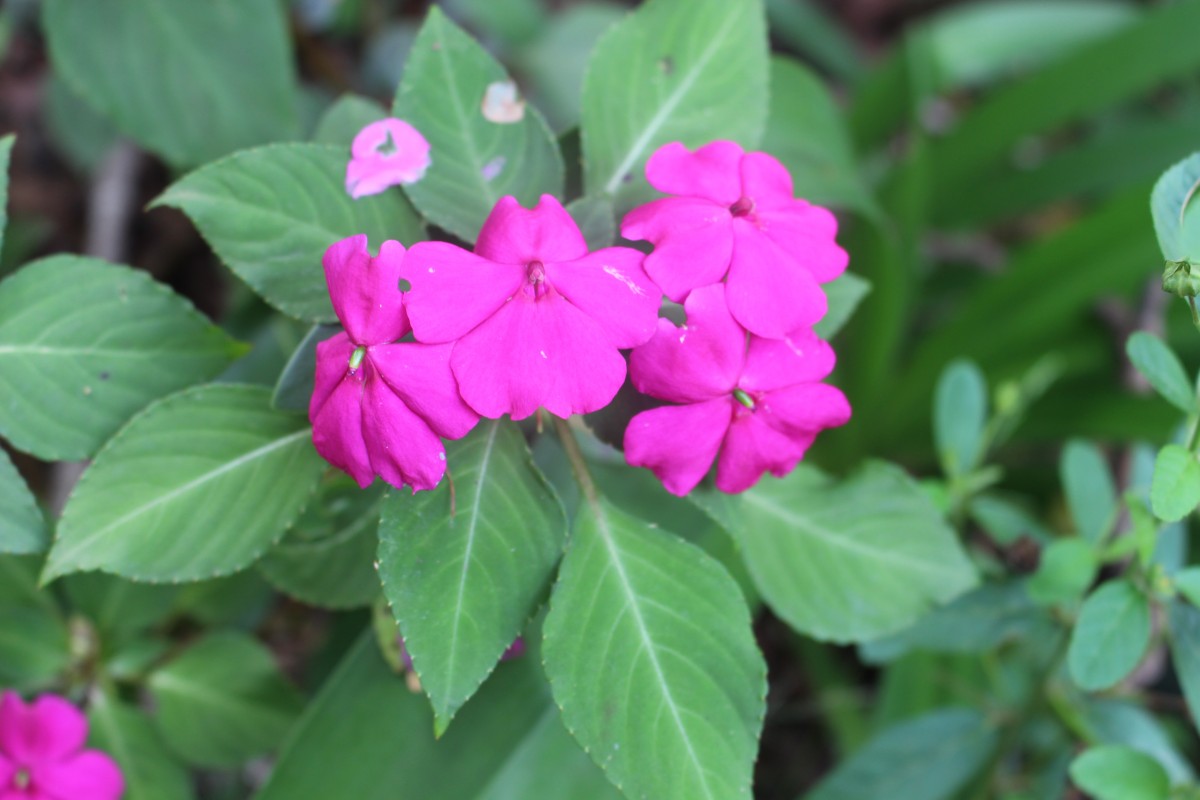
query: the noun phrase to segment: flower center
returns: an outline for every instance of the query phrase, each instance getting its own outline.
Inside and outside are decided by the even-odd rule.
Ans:
[[[19,767],[16,772],[13,779],[13,788],[20,790],[24,790],[30,788],[32,781],[31,773],[27,767]]]
[[[741,404],[752,411],[756,408],[756,404],[753,398],[746,392],[739,388],[733,390],[733,397]]]
[[[365,356],[367,348],[360,346],[353,351],[349,360],[349,368],[351,373],[355,372],[360,366]]]
[[[746,196],[742,196],[733,204],[729,208],[730,213],[735,217],[744,217],[752,214],[755,209],[755,204],[753,199]]]
[[[527,265],[527,281],[530,287],[532,287],[534,298],[539,300],[549,290],[549,286],[546,281],[546,274],[545,265],[539,260],[532,260]]]

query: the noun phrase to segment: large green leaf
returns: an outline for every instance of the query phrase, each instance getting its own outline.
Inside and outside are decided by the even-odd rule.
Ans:
[[[932,607],[953,598],[975,585],[976,576],[957,539],[925,493],[896,466],[873,462],[845,481],[837,484],[814,468],[802,466],[783,480],[767,478],[745,494],[741,510],[732,526],[756,585],[771,608],[796,629],[817,638],[841,642],[868,640],[903,629]]]
[[[126,786],[125,800],[190,800],[195,797],[187,771],[167,748],[152,724],[143,714],[112,697],[107,692],[96,692],[92,697],[88,713],[90,732],[89,743],[111,755],[120,766]]]
[[[1072,631],[1067,661],[1071,676],[1080,687],[1090,692],[1110,688],[1129,674],[1139,663],[1150,643],[1151,629],[1150,607],[1146,597],[1128,580],[1113,580],[1103,585],[1089,596],[1082,606],[1079,617]]]
[[[1170,792],[1170,782],[1164,769],[1151,757],[1129,747],[1118,745],[1103,745],[1089,748],[1072,762],[1070,769],[1071,778],[1075,784],[1097,800],[1166,800]]]
[[[447,479],[435,490],[410,497],[393,492],[385,503],[380,526],[378,571],[423,687],[432,701],[439,733],[444,731],[459,708],[470,698],[535,611],[561,555],[567,523],[559,500],[534,464],[518,426],[508,421],[485,421],[466,439],[447,445],[448,467],[454,483]]]
[[[951,478],[965,476],[974,471],[983,455],[984,431],[987,420],[987,385],[983,374],[974,363],[964,360],[957,360],[948,364],[938,382],[935,395],[934,418],[934,431],[938,454],[945,474]]]
[[[719,564],[699,548],[632,517],[602,500],[581,507],[554,591],[544,629],[544,664],[566,725],[613,781],[630,797],[652,797],[656,800],[749,797],[755,756],[765,708],[765,665],[753,639],[747,607],[737,584]]]
[[[344,94],[322,114],[312,138],[314,142],[322,144],[339,145],[349,159],[349,149],[355,137],[366,126],[387,117],[387,111],[375,101],[355,94]]]
[[[0,518],[0,554],[24,554],[39,553],[45,550],[48,543],[48,535],[45,519],[33,496],[4,449],[0,446],[0,509],[4,510]]]
[[[277,0],[97,0],[82,4],[67,0],[47,0],[43,20],[54,65],[79,95],[112,119],[123,132],[177,167],[195,166],[238,149],[280,139],[295,138],[299,131],[297,92],[285,15]]]
[[[200,315],[190,303],[140,271],[89,258],[62,255],[32,263],[0,283],[0,392],[6,399],[0,406],[0,433],[19,448],[48,460],[87,458],[131,416],[153,399],[218,374],[240,350],[240,346]]]
[[[290,315],[312,321],[334,320],[321,261],[328,246],[351,235],[366,234],[373,252],[387,239],[398,239],[407,247],[423,236],[422,227],[401,193],[395,191],[353,200],[343,186],[348,155],[342,146],[298,143],[268,146],[238,153],[194,171],[172,185],[150,205],[176,206],[186,213],[224,262],[267,301]]]
[[[692,149],[716,139],[732,139],[750,148],[758,144],[767,118],[769,72],[764,12],[760,0],[650,0],[599,39],[590,61],[583,85],[582,140],[586,193],[612,195],[619,214],[654,195],[642,174],[645,161],[659,146],[678,140]]]
[[[1196,202],[1197,190],[1200,186],[1200,151],[1179,162],[1163,173],[1155,185],[1151,197],[1151,209],[1155,230],[1164,260],[1180,260],[1189,259],[1200,264],[1200,202]]]
[[[405,187],[410,199],[429,220],[468,241],[473,241],[496,201],[504,195],[513,195],[526,206],[534,204],[542,193],[560,195],[563,189],[563,163],[556,141],[539,112],[516,97],[509,102],[495,103],[496,97],[517,89],[503,67],[434,5],[411,49],[395,99],[393,113],[414,125],[431,143],[431,165],[422,179]]]
[[[325,464],[312,448],[310,431],[304,418],[271,410],[267,388],[224,385],[197,387],[158,402],[139,415],[99,453],[66,504],[42,580],[76,571],[99,569],[137,580],[156,581],[198,580],[236,571],[248,565],[284,533],[306,502]]]
[[[1200,501],[1200,465],[1194,453],[1180,445],[1170,444],[1162,448],[1156,459],[1151,490],[1151,502],[1154,514],[1162,520],[1171,522],[1181,520],[1195,510]]]
[[[213,767],[230,767],[275,748],[287,733],[303,705],[300,694],[280,673],[271,653],[257,641],[239,632],[226,631],[209,635],[192,645],[180,655],[150,676],[148,686],[156,704],[156,720],[165,740],[175,752],[191,763]]]
[[[163,621],[172,611],[180,587],[169,585],[141,584],[99,572],[68,575],[62,582],[73,612],[80,613],[89,618],[97,629],[106,645]]]

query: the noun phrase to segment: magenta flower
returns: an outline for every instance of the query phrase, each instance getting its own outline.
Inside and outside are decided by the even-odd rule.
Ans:
[[[420,180],[431,163],[429,143],[415,127],[400,119],[388,118],[367,125],[357,134],[352,144],[352,156],[346,171],[346,190],[354,198],[377,194],[394,185],[413,183]]]
[[[794,197],[790,174],[776,159],[762,152],[745,153],[734,141],[717,141],[690,152],[678,141],[659,148],[646,164],[646,178],[655,189],[674,196],[656,200],[629,211],[620,229],[627,239],[651,241],[655,249],[645,260],[646,271],[672,301],[682,302],[693,289],[725,280],[728,307],[736,320],[750,332],[769,338],[781,338],[793,330],[815,324],[826,313],[826,298],[819,284],[831,281],[844,271],[849,257],[835,242],[836,219],[828,210]]]
[[[0,800],[117,800],[125,790],[121,770],[108,755],[95,750],[83,750],[88,728],[85,716],[65,699],[45,694],[27,706],[15,692],[7,691],[0,698]]]
[[[415,491],[435,488],[445,472],[445,451],[440,437],[455,439],[467,434],[479,419],[460,399],[450,367],[451,346],[395,342],[410,331],[399,286],[405,249],[398,241],[384,241],[378,257],[370,257],[365,234],[335,242],[326,252],[323,263],[334,308],[346,331],[318,344],[314,391],[309,410],[315,448],[328,462],[348,473],[365,489],[378,475],[397,488],[407,483]]]
[[[560,417],[597,410],[610,402],[624,380],[626,364],[618,350],[643,344],[653,335],[661,294],[643,272],[641,252],[616,246],[590,253],[578,226],[555,198],[544,194],[535,209],[525,209],[510,195],[498,201],[481,230],[474,253],[444,242],[422,242],[413,246],[405,261],[405,277],[413,284],[405,303],[416,339],[427,343],[455,343],[450,362],[464,401],[484,417],[497,418],[506,413],[519,420],[541,407]]]
[[[651,469],[671,494],[685,495],[700,482],[716,459],[717,465],[716,487],[728,493],[741,492],[755,484],[766,470],[780,477],[795,468],[821,429],[845,424],[850,416],[850,406],[840,390],[819,382],[831,372],[836,358],[830,346],[803,328],[780,340],[748,336],[727,309],[722,286],[713,285],[692,291],[685,304],[688,322],[680,329],[664,318],[651,342],[632,351],[629,368],[634,386],[643,393],[679,404],[642,411],[631,420],[623,439],[627,463]]]

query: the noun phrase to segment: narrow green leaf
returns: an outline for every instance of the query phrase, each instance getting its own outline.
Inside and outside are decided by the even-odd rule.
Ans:
[[[1088,590],[1095,579],[1099,566],[1095,547],[1078,537],[1054,540],[1042,550],[1037,570],[1028,583],[1028,594],[1036,602],[1042,605],[1055,605],[1075,602]]]
[[[1155,184],[1151,197],[1151,209],[1155,231],[1164,259],[1169,260],[1190,260],[1200,263],[1200,203],[1194,203],[1200,185],[1200,151],[1184,159],[1164,172]]]
[[[1111,687],[1124,678],[1137,666],[1149,645],[1151,632],[1150,609],[1146,597],[1127,580],[1113,580],[1101,586],[1086,599],[1072,633],[1068,653],[1068,665],[1072,678],[1082,689],[1096,691]]]
[[[946,602],[976,585],[975,572],[954,535],[926,494],[897,467],[877,462],[869,464],[844,482],[835,483],[814,468],[802,466],[783,480],[767,478],[744,495],[743,512],[733,527],[751,574],[768,605],[793,628],[819,639],[846,642],[868,640],[903,629],[937,604]]]
[[[143,714],[103,692],[97,692],[92,697],[88,713],[91,745],[110,754],[120,766],[126,786],[125,800],[192,800],[195,796],[187,770],[166,747],[159,733]]]
[[[387,239],[398,239],[408,247],[423,235],[419,220],[398,190],[354,200],[347,194],[344,184],[348,156],[344,147],[298,143],[268,146],[239,153],[196,170],[171,185],[151,206],[168,205],[184,211],[224,262],[266,301],[292,316],[311,321],[334,320],[321,260],[327,248],[343,238],[366,233],[373,252]]]
[[[523,205],[532,206],[542,194],[562,195],[564,167],[555,138],[539,112],[516,95],[517,87],[500,64],[433,5],[412,47],[393,106],[393,114],[413,124],[431,143],[431,165],[421,180],[405,187],[408,196],[427,219],[472,243],[496,201],[504,195],[514,195]]]
[[[974,521],[984,528],[996,542],[1005,545],[1013,544],[1023,537],[1028,537],[1036,541],[1045,542],[1049,541],[1051,536],[1042,523],[1031,513],[1016,501],[994,494],[983,494],[972,499],[968,510]]]
[[[74,571],[99,569],[137,580],[152,581],[199,580],[233,572],[247,566],[284,533],[304,505],[325,465],[311,445],[311,432],[303,418],[270,410],[267,388],[223,385],[197,387],[157,402],[132,421],[96,457],[67,502],[43,576],[43,582]]]
[[[317,345],[340,331],[340,326],[323,324],[314,325],[293,352],[283,369],[275,386],[272,397],[272,407],[282,410],[307,412],[314,389]]]
[[[0,446],[0,509],[4,510],[0,518],[0,554],[31,554],[43,552],[50,543],[45,519],[41,510],[4,449]]]
[[[312,138],[315,143],[340,146],[348,159],[351,145],[356,135],[365,127],[388,116],[387,110],[376,101],[354,94],[345,94],[329,107],[320,118]]]
[[[984,430],[987,419],[987,389],[985,377],[974,363],[964,360],[957,360],[947,365],[939,379],[935,394],[934,417],[934,435],[943,470],[951,478],[967,476],[975,470],[983,456]]]
[[[7,202],[9,178],[9,164],[12,150],[15,140],[14,133],[0,138],[0,250],[2,250],[7,222]]]
[[[827,314],[814,326],[814,330],[822,339],[829,340],[841,330],[871,290],[870,282],[855,274],[846,272],[832,282],[823,286],[828,302]]]
[[[1116,490],[1108,464],[1103,454],[1095,444],[1078,440],[1074,440],[1067,443],[1062,452],[1060,464],[1060,475],[1069,508],[1077,530],[1084,539],[1094,544],[1100,542],[1106,535],[1115,521],[1117,509]]]
[[[468,438],[448,444],[447,457],[454,488],[447,479],[435,490],[412,496],[392,492],[385,502],[381,519],[378,556],[380,577],[418,675],[434,707],[438,734],[444,731],[457,711],[474,693],[534,613],[561,555],[567,520],[555,494],[535,466],[518,426],[508,421],[485,421]]]
[[[1128,747],[1117,745],[1103,745],[1089,748],[1072,762],[1070,768],[1071,779],[1079,787],[1097,800],[1166,800],[1170,792],[1170,782],[1164,769],[1150,756]]]
[[[590,250],[596,250],[612,246],[615,241],[617,232],[612,203],[605,197],[581,197],[569,204],[566,208],[580,228]]]
[[[1185,698],[1193,719],[1200,718],[1200,609],[1180,602],[1171,602],[1168,607],[1168,626],[1170,634],[1169,640],[1173,666],[1179,681],[1182,685]]]
[[[1169,346],[1156,336],[1144,331],[1138,331],[1131,335],[1126,344],[1126,352],[1131,362],[1150,383],[1158,393],[1186,414],[1197,412],[1197,400],[1196,393],[1181,362]]]
[[[1200,567],[1188,567],[1181,570],[1171,578],[1177,590],[1194,606],[1200,607]]]
[[[43,21],[54,66],[78,94],[114,121],[121,131],[177,167],[194,166],[249,146],[296,137],[299,131],[298,95],[286,19],[280,4],[274,0],[99,0],[82,4],[69,0],[50,0],[43,4]]]
[[[0,392],[6,399],[0,406],[0,431],[14,446],[47,460],[89,458],[130,416],[154,399],[216,375],[241,351],[240,346],[196,311],[189,302],[142,272],[90,258],[63,255],[43,259],[28,265],[0,283]]]
[[[1200,463],[1192,452],[1180,445],[1170,444],[1161,449],[1156,460],[1151,490],[1151,502],[1154,514],[1162,520],[1170,522],[1181,520],[1195,510],[1200,501]]]
[[[686,800],[749,797],[753,768],[765,707],[765,665],[752,637],[748,611],[735,581],[702,550],[623,513],[605,501],[580,509],[544,627],[544,664],[567,727],[627,796]]]
[[[584,79],[581,129],[586,193],[611,195],[619,214],[654,196],[642,173],[646,160],[660,145],[679,140],[692,149],[716,139],[732,139],[752,149],[762,136],[767,115],[769,73],[764,12],[760,0],[650,0],[610,30],[597,42]]]

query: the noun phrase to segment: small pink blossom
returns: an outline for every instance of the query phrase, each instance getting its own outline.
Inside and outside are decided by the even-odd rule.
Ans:
[[[535,209],[525,209],[510,195],[498,201],[481,230],[474,253],[444,242],[422,242],[413,246],[405,260],[404,275],[413,285],[405,303],[416,340],[431,343],[455,343],[450,362],[462,397],[477,413],[494,419],[506,414],[521,420],[541,406],[559,417],[594,411],[608,404],[622,384],[627,368],[619,350],[645,343],[654,333],[661,294],[643,271],[640,251],[616,246],[590,253],[578,226],[555,198],[544,194]]]
[[[335,242],[325,253],[324,266],[331,299],[345,331],[317,345],[315,385],[309,411],[315,448],[328,462],[348,473],[365,489],[378,475],[397,488],[407,483],[415,491],[435,488],[446,470],[445,453],[440,437],[456,440],[472,430],[479,417],[460,400],[450,368],[451,346],[396,342],[410,330],[399,285],[405,249],[398,241],[385,241],[377,258],[369,255],[365,234]]]
[[[695,487],[717,460],[716,487],[730,493],[741,492],[755,484],[766,470],[780,477],[795,468],[821,429],[845,424],[850,416],[850,406],[841,391],[821,382],[832,370],[836,359],[831,348],[807,329],[800,329],[779,340],[748,336],[728,310],[721,285],[713,285],[692,291],[685,304],[688,322],[680,329],[667,320],[660,320],[654,338],[631,354],[630,371],[633,384],[640,392],[678,404],[643,411],[632,419],[623,438],[627,463],[651,469],[669,491],[682,497]]]
[[[752,334],[778,339],[793,330],[815,324],[826,313],[826,298],[820,286],[843,273],[849,257],[835,242],[836,219],[828,210],[794,197],[791,175],[776,159],[763,152],[746,153],[733,141],[717,141],[691,152],[678,142],[659,147],[646,164],[646,178],[655,189],[674,196],[652,201],[627,213],[620,230],[627,239],[651,241],[655,249],[644,261],[647,273],[673,301],[682,302],[692,290],[724,280],[728,306],[735,319]]]
[[[65,699],[52,695],[44,695],[26,705],[16,693],[8,691],[0,695],[0,800],[117,800],[124,792],[124,783],[120,769],[110,757],[102,752],[83,749],[87,736],[88,725],[85,716]]]
[[[367,125],[357,134],[352,144],[352,157],[347,166],[346,177],[346,190],[354,198],[377,194],[394,185],[413,183],[420,180],[431,163],[429,143],[415,127],[400,119],[388,118]]]

